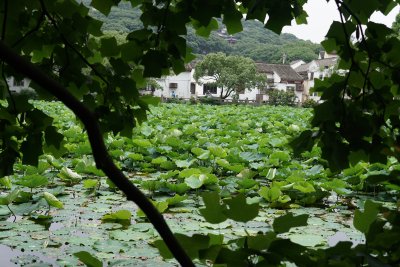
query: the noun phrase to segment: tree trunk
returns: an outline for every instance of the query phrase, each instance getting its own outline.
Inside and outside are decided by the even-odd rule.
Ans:
[[[182,266],[195,266],[187,255],[173,234],[162,216],[154,206],[141,191],[128,180],[120,170],[116,167],[107,151],[99,126],[98,121],[92,112],[72,95],[61,85],[31,63],[27,61],[17,54],[2,41],[0,41],[0,59],[12,67],[18,72],[34,81],[45,90],[53,95],[70,109],[72,110],[85,126],[92,149],[97,168],[101,169],[108,177],[127,197],[127,199],[132,201],[137,204],[139,208],[143,210],[149,220],[159,233],[174,256]]]

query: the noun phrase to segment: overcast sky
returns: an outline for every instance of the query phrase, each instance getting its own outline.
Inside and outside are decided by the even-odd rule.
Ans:
[[[332,21],[335,20],[340,21],[339,12],[338,14],[337,8],[333,0],[328,3],[324,0],[308,0],[308,3],[304,5],[304,8],[308,14],[308,19],[307,17],[308,25],[298,25],[293,21],[291,26],[287,26],[283,28],[283,32],[291,33],[297,36],[298,38],[306,40],[310,40],[313,42],[318,43],[322,41],[328,31]],[[400,8],[398,5],[394,10],[385,17],[382,13],[378,12],[374,13],[371,18],[372,21],[381,23],[385,24],[390,27],[395,19],[396,16],[399,12]]]

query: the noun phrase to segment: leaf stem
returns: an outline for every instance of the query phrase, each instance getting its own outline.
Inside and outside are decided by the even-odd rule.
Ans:
[[[16,216],[15,214],[11,209],[9,205],[6,205],[8,209],[11,213],[14,218],[13,222],[15,222],[17,217]]]

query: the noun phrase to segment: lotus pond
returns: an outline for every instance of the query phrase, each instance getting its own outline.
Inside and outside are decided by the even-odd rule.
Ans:
[[[321,155],[318,147],[295,158],[288,142],[310,126],[311,110],[285,107],[220,106],[164,104],[152,108],[147,121],[134,129],[132,138],[108,135],[107,144],[112,156],[131,181],[144,191],[164,216],[174,232],[189,235],[204,234],[232,246],[238,246],[236,241],[243,237],[274,231],[278,237],[309,248],[329,248],[341,241],[350,241],[355,245],[364,242],[364,235],[353,227],[354,209],[363,208],[364,200],[372,198],[389,207],[395,206],[397,200],[390,186],[378,186],[368,181],[372,177],[385,174],[400,167],[398,161],[392,160],[385,164],[354,163],[352,167],[339,173],[331,173]],[[155,246],[159,237],[143,213],[123,196],[95,165],[85,133],[73,115],[57,102],[34,102],[35,106],[54,118],[59,132],[64,135],[63,147],[46,146],[37,167],[15,164],[15,175],[0,179],[0,266],[84,266],[74,253],[85,251],[101,261],[104,266],[178,266],[174,260],[164,260]],[[306,219],[295,227],[284,227],[272,221],[282,215]],[[227,207],[225,214],[217,214],[214,202]]]

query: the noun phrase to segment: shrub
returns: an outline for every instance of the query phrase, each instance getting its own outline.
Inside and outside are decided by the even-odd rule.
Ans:
[[[296,99],[297,99],[295,94],[294,91],[285,91],[274,89],[268,92],[269,98],[269,104],[277,106],[277,105],[288,106],[295,106],[296,104]]]
[[[308,99],[306,100],[302,103],[302,107],[305,108],[311,108],[315,107],[318,103],[314,100],[312,99]]]

